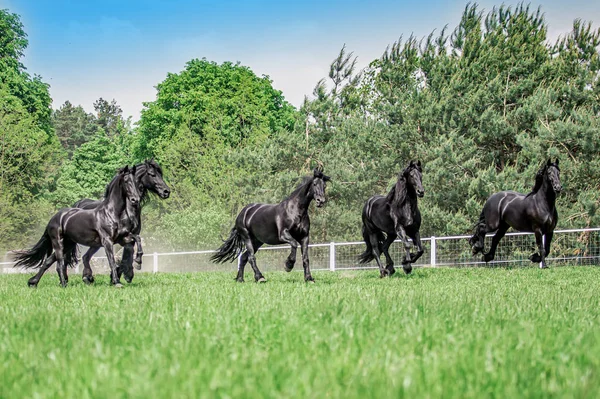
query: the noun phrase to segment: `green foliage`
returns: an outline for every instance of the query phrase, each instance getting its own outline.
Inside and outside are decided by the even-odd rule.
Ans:
[[[99,131],[93,138],[76,149],[71,159],[63,164],[56,185],[56,189],[51,196],[52,201],[59,207],[66,207],[83,198],[90,198],[94,199],[103,197],[105,187],[112,179],[118,170],[129,162],[123,144],[107,136],[103,131]]]
[[[71,155],[75,149],[79,147],[84,143],[90,140],[98,132],[98,125],[95,117],[91,114],[86,113],[84,109],[80,106],[75,107],[67,100],[59,109],[54,111],[52,117],[52,121],[57,135],[64,149]]]
[[[50,98],[47,85],[38,77],[32,78],[26,73],[20,59],[27,45],[26,35],[18,16],[5,10],[0,10],[0,232],[0,252],[6,248],[26,242],[48,210],[48,205],[43,196],[53,184],[51,177],[55,172],[57,159],[60,153],[60,147],[50,123]]]
[[[268,284],[234,283],[234,272],[140,274],[131,286],[118,290],[109,286],[108,276],[98,276],[95,286],[87,286],[72,276],[67,289],[59,288],[56,273],[47,273],[36,290],[26,289],[26,276],[0,276],[0,332],[4,338],[0,355],[0,381],[3,397],[69,398],[108,397],[354,398],[483,398],[598,397],[600,393],[598,319],[600,281],[597,267],[560,267],[541,271],[533,267],[520,269],[416,269],[412,275],[379,280],[376,270],[356,272],[315,272],[316,285],[302,282],[301,271],[267,273]]]

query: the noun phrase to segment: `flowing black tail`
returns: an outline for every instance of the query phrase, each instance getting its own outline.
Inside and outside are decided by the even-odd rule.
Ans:
[[[47,257],[51,255],[53,251],[51,240],[47,232],[44,233],[40,240],[30,249],[26,250],[14,251],[13,256],[15,263],[14,267],[33,268],[37,268],[41,267]],[[71,248],[65,248],[64,259],[66,265],[72,267],[76,265],[78,261],[78,249],[76,244]]]
[[[371,244],[370,235],[372,233],[370,229],[363,223],[362,232],[363,238],[365,242],[366,246],[366,250],[358,257],[359,263],[365,264],[375,259],[375,255],[373,253],[373,248]],[[385,238],[382,232],[378,230],[377,234],[378,246],[380,253],[382,250],[383,242]]]
[[[469,243],[472,248],[473,255],[477,254],[478,252],[482,252],[484,248],[479,241],[481,236],[485,237],[486,231],[486,221],[483,209],[480,215],[479,220],[474,227],[474,232],[473,236],[469,239]]]
[[[53,250],[50,238],[46,230],[40,240],[30,249],[26,250],[14,251],[13,256],[15,263],[14,267],[33,268],[39,268],[43,264],[45,259],[50,256]]]
[[[222,263],[226,261],[233,261],[239,256],[243,249],[244,243],[235,226],[231,231],[228,239],[224,241],[223,245],[219,248],[215,254],[211,256],[211,261],[218,263]]]

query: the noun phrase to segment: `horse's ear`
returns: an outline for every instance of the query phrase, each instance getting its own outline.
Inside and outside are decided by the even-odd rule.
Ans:
[[[555,161],[556,166],[559,166],[559,158],[556,158],[556,163]]]
[[[547,166],[550,166],[552,163],[551,158],[549,158],[547,162]]]
[[[129,173],[129,167],[128,165],[124,165],[126,166],[122,168],[121,171],[121,172],[125,174],[125,173]]]
[[[319,177],[321,173],[322,172],[320,172],[318,167],[315,167],[313,171],[313,176],[315,177]]]
[[[421,167],[421,162],[419,159],[417,162],[417,166],[420,167]]]
[[[135,164],[131,169],[131,174],[134,174],[135,176],[137,166]]]
[[[330,181],[331,179],[331,177],[326,175],[323,175],[323,181],[326,182]]]

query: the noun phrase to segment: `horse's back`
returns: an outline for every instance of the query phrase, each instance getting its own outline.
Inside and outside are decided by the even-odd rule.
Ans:
[[[526,223],[527,217],[526,210],[524,206],[526,195],[515,191],[508,190],[495,193],[491,196],[487,200],[482,211],[489,231],[495,231],[500,226],[501,222],[505,222],[516,230],[521,231],[529,231]]]
[[[93,209],[98,207],[102,202],[103,201],[89,199],[85,198],[76,202],[73,206],[73,208],[89,209]]]

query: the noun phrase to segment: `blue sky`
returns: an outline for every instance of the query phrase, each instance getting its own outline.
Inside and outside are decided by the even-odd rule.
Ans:
[[[216,62],[239,61],[253,69],[257,75],[270,75],[275,85],[293,105],[299,106],[305,95],[309,95],[317,81],[326,76],[329,64],[344,44],[358,56],[358,64],[362,67],[381,55],[387,46],[397,40],[400,35],[421,37],[447,24],[452,28],[456,25],[467,2],[431,0],[413,1],[363,0],[290,2],[286,1],[171,1],[157,0],[135,1],[93,1],[0,0],[0,6],[20,15],[30,43],[23,61],[30,73],[40,74],[49,85],[55,109],[68,100],[91,111],[96,98],[116,99],[126,114],[137,120],[144,101],[155,100],[155,85],[164,80],[168,72],[178,73],[190,59],[205,57]],[[553,38],[568,31],[577,17],[594,22],[596,29],[600,22],[600,1],[581,0],[561,1],[530,2],[535,7],[541,5],[549,26],[549,36]],[[478,1],[481,9],[488,10],[501,1]],[[518,2],[505,1],[509,6]]]

